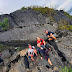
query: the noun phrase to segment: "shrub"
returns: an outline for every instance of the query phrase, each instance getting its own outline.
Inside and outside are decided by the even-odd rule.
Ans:
[[[22,7],[21,10],[23,10],[28,9],[26,7]]]
[[[0,22],[0,23],[1,30],[5,31],[3,30],[8,30],[9,28],[9,23],[8,18],[4,18],[4,22]]]
[[[19,50],[23,47],[19,47],[18,46],[17,51],[21,51]]]
[[[67,29],[68,24],[69,26],[69,21],[64,19],[63,19],[58,22],[59,24],[59,29]]]
[[[58,72],[72,72],[72,68],[71,68],[67,66],[66,65],[63,69],[60,65],[60,69],[62,69]]]
[[[67,27],[69,31],[72,31],[72,25],[68,25]]]
[[[53,17],[51,16],[48,17],[53,21],[55,21]]]
[[[59,29],[62,30],[60,29],[65,29],[71,31],[72,31],[72,25],[69,25],[69,21],[64,19],[63,19],[59,21]]]
[[[23,10],[28,9],[30,8],[36,10],[34,11],[39,11],[44,14],[50,14],[51,15],[54,11],[55,10],[47,7],[34,6],[29,7],[31,6],[27,7],[28,8],[24,7],[20,8]]]

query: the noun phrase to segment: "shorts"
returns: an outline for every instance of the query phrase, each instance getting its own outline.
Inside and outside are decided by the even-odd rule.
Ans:
[[[31,56],[27,56],[30,58],[31,58]],[[34,55],[35,56],[36,56],[35,52]]]
[[[47,59],[48,61],[49,55],[48,54],[44,54],[45,59]]]
[[[56,34],[52,34],[55,36],[56,38]]]
[[[41,50],[38,46],[38,51],[42,54],[44,55],[45,59],[47,59],[48,61],[49,55],[50,54],[45,54],[47,53],[43,50]]]

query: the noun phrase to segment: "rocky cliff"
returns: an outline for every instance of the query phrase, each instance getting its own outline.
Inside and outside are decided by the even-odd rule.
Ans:
[[[27,9],[25,10],[19,10],[9,14],[8,16],[8,14],[2,15],[0,15],[0,22],[4,22],[3,21],[4,18],[8,18],[9,24],[9,28],[8,30],[4,30],[4,31],[0,29],[0,43],[4,44],[5,45],[10,46],[10,48],[1,52],[2,53],[1,58],[3,60],[0,64],[0,72],[27,72],[26,67],[27,64],[23,63],[27,60],[29,60],[30,69],[28,70],[31,72],[52,72],[52,71],[49,67],[49,69],[45,66],[47,65],[49,66],[48,62],[44,59],[42,61],[39,59],[37,59],[38,64],[34,64],[31,60],[26,58],[27,57],[21,57],[19,56],[19,52],[16,50],[15,50],[17,46],[22,46],[22,50],[23,49],[27,48],[27,44],[30,43],[33,45],[36,45],[36,37],[38,36],[46,40],[46,37],[44,33],[44,30],[52,31],[56,33],[57,35],[57,40],[58,40],[57,44],[62,56],[60,57],[51,45],[50,45],[53,50],[53,51],[50,52],[50,58],[54,66],[54,71],[57,72],[60,70],[59,66],[65,67],[63,66],[67,65],[71,67],[72,63],[72,32],[71,32],[67,30],[60,30],[58,29],[59,25],[60,24],[62,23],[61,20],[66,20],[62,22],[66,23],[64,24],[69,23],[67,24],[72,25],[72,20],[68,17],[65,15],[63,11],[54,11],[51,16],[53,17],[52,20],[48,14],[42,14],[41,12],[33,10],[34,9]]]

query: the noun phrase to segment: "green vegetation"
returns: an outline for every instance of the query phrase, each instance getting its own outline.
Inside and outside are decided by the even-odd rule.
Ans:
[[[28,9],[26,7],[22,7],[21,10],[23,10]]]
[[[72,16],[70,15],[66,12],[64,12],[65,15],[71,19],[72,19]]]
[[[60,22],[59,20],[59,29],[62,30],[60,29],[65,29],[71,31],[72,31],[72,25],[69,25],[69,21],[68,21],[64,19],[63,18]]]
[[[60,65],[60,69],[62,69],[58,72],[72,72],[72,68],[71,68],[67,66],[66,65],[63,69]]]
[[[28,9],[30,8],[36,10],[34,11],[39,11],[43,14],[50,14],[51,15],[54,11],[55,10],[47,7],[45,7],[34,6],[30,7],[26,7],[28,8],[24,7],[20,8],[23,10]]]
[[[68,25],[67,27],[69,31],[72,31],[72,25]]]
[[[1,30],[5,31],[3,30],[8,30],[9,28],[9,23],[8,18],[4,18],[4,22],[0,22],[0,23]]]
[[[39,11],[43,14],[47,14],[51,15],[54,11],[55,10],[47,7],[42,7],[36,6],[38,7],[34,6],[31,8],[37,11]]]
[[[52,20],[50,21],[55,21],[53,17],[51,16],[48,17]]]
[[[19,50],[23,47],[19,47],[18,46],[17,51],[21,51]]]
[[[11,48],[7,46],[6,45],[0,44],[0,52],[3,52],[1,51]]]
[[[59,28],[61,29],[65,29],[71,31],[72,31],[72,25],[65,25]]]

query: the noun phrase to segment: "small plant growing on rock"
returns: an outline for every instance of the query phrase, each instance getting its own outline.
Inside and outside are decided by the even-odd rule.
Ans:
[[[23,47],[18,47],[17,50],[18,51]]]
[[[67,27],[69,31],[72,31],[72,25],[68,25]]]
[[[60,29],[65,29],[71,31],[72,31],[72,25],[69,25],[69,21],[68,21],[64,19],[63,19],[59,21],[59,29],[62,30]]]
[[[62,69],[58,72],[72,72],[72,68],[71,68],[67,66],[66,65],[63,69],[60,65],[60,69]]]
[[[0,26],[2,31],[4,31],[9,29],[9,23],[8,18],[4,18],[4,22],[0,22]]]
[[[26,7],[22,7],[21,10],[23,10],[28,9]]]
[[[47,7],[42,7],[36,6],[38,7],[34,6],[31,8],[37,11],[39,11],[43,14],[47,14],[51,15],[54,11],[55,10]]]

